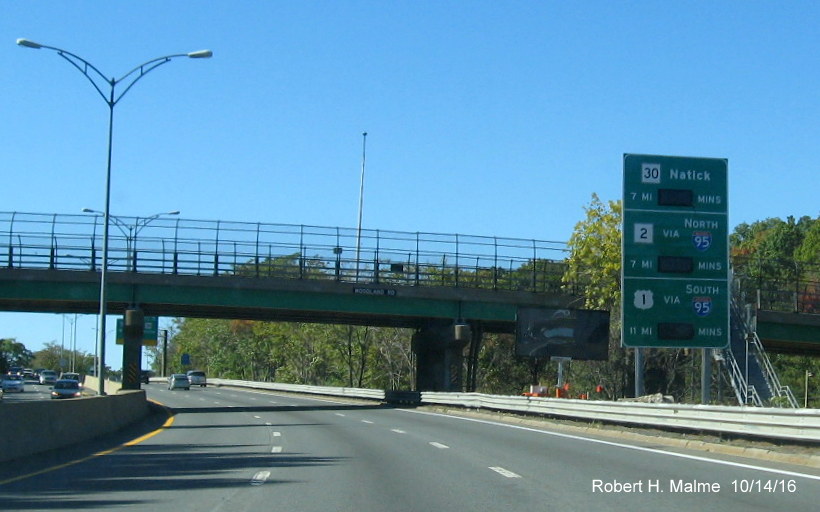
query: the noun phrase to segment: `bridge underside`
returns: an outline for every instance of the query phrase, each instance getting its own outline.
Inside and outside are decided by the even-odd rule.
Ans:
[[[107,309],[112,314],[120,314],[130,307],[138,306],[148,316],[185,317],[324,323],[421,328],[433,321],[467,321],[480,323],[484,332],[513,333],[518,306],[571,307],[575,298],[564,294],[547,295],[539,293],[460,288],[415,287],[288,279],[254,279],[232,276],[202,276],[123,273],[108,273],[107,278]],[[87,271],[4,269],[0,274],[0,311],[71,313],[95,313],[99,311],[99,273]]]
[[[775,353],[820,357],[820,315],[800,313],[790,313],[762,310],[758,310],[756,318],[756,330],[766,350]]]
[[[412,342],[417,356],[417,390],[461,391],[463,387],[462,364],[464,346],[471,344],[471,359],[477,356],[483,332],[514,333],[517,311],[520,306],[543,306],[567,309],[578,302],[570,295],[463,288],[397,286],[383,283],[378,284],[290,279],[154,274],[120,272],[107,274],[107,309],[110,314],[124,314],[127,309],[137,308],[146,316],[234,319],[403,327],[417,329]],[[100,273],[91,271],[0,269],[0,311],[71,313],[98,313]],[[469,340],[456,339],[454,324],[470,324],[472,328]],[[138,387],[139,353],[129,369],[134,376],[133,385]]]

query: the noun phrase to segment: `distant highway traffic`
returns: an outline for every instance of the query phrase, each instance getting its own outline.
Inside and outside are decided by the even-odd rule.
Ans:
[[[447,510],[496,511],[572,510],[655,511],[709,510],[753,512],[787,509],[791,512],[813,511],[820,500],[820,469],[720,456],[681,448],[659,448],[651,444],[551,430],[447,416],[430,412],[280,395],[267,392],[212,387],[170,391],[160,382],[145,386],[150,397],[172,408],[175,415],[153,435],[90,457],[100,446],[41,457],[0,468],[0,507],[5,510],[137,510],[248,511],[286,509],[304,511],[414,511]]]
[[[40,400],[48,400],[51,398],[50,393],[51,384],[42,385],[35,381],[31,380],[26,380],[24,383],[24,392],[20,393],[16,392],[8,392],[3,394],[3,401],[10,402]]]

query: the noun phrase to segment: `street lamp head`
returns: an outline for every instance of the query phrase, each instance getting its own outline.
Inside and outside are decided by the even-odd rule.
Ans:
[[[40,49],[43,45],[23,38],[19,38],[16,40],[16,44],[20,46],[36,49]]]
[[[96,210],[88,208],[84,208],[83,207],[82,212],[85,213],[101,214],[103,213]]]
[[[201,50],[199,51],[191,52],[186,55],[190,58],[208,58],[212,57],[213,53],[211,50]],[[20,39],[19,41],[18,39],[18,45],[19,43]]]
[[[180,211],[179,210],[175,210],[167,213],[167,215],[179,215],[180,213]]]

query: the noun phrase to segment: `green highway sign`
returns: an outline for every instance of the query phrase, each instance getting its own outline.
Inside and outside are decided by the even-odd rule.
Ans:
[[[688,258],[693,268],[687,272],[690,276],[696,272],[699,278],[725,279],[726,275],[727,237],[721,235],[727,232],[726,218],[711,214],[689,213],[669,215],[651,211],[634,210],[628,213],[630,230],[624,232],[624,244],[629,253],[625,258],[624,275],[630,277],[658,277],[659,273],[675,274],[674,268],[668,267],[683,258]],[[670,259],[657,259],[666,254]],[[687,270],[683,267],[677,273]]]
[[[729,325],[727,180],[728,163],[725,159],[697,158],[626,154],[624,158],[622,269],[622,345],[628,347],[719,348],[728,345]]]
[[[158,317],[144,317],[144,329],[142,346],[158,346]],[[124,336],[123,319],[118,317],[116,325],[116,344],[123,345],[124,343]]]
[[[694,281],[679,279],[666,281],[655,279],[636,278],[626,280],[623,285],[624,303],[622,308],[633,312],[630,318],[625,318],[623,335],[624,345],[632,347],[720,348],[724,347],[728,340],[728,292],[726,284],[713,284],[708,281]]]

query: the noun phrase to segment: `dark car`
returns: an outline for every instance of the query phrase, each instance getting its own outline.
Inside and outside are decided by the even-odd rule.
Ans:
[[[141,370],[140,375],[140,382],[144,384],[149,384],[150,380],[151,372],[148,370]]]
[[[53,399],[74,398],[82,397],[82,391],[78,381],[71,379],[61,379],[56,381],[51,389],[51,398]]]

